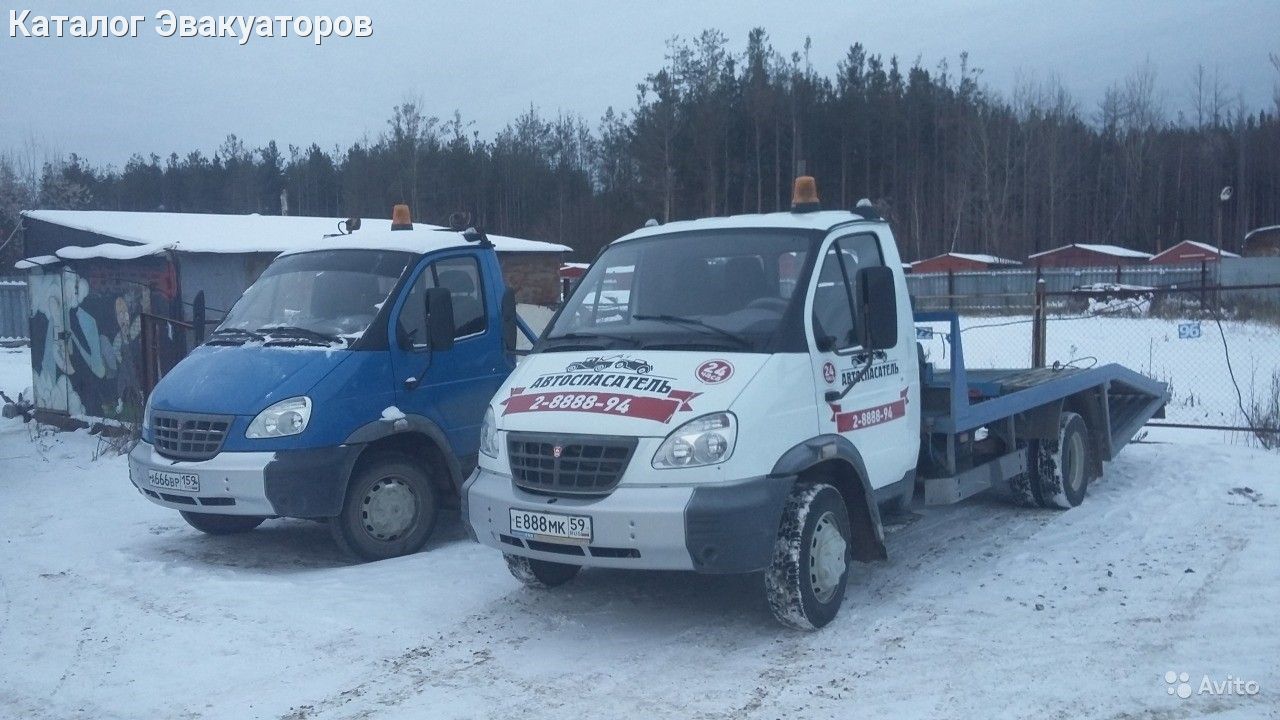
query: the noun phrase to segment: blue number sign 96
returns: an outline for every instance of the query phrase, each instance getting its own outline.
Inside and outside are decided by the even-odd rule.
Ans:
[[[1201,337],[1201,323],[1197,321],[1198,322],[1180,323],[1178,327],[1178,333],[1179,339],[1195,339]]]

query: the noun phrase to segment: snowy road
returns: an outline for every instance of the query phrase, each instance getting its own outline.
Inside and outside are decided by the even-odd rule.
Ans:
[[[567,587],[543,593],[518,586],[495,553],[465,540],[456,513],[447,515],[427,552],[393,561],[355,566],[339,556],[320,524],[271,520],[255,533],[231,538],[202,537],[172,513],[145,502],[128,484],[123,458],[92,459],[95,441],[82,433],[34,439],[17,421],[0,420],[0,718],[126,718],[819,717],[1273,717],[1280,713],[1280,486],[1274,453],[1218,444],[1144,444],[1129,447],[1081,507],[1068,512],[1020,510],[982,499],[948,508],[916,508],[918,518],[889,535],[890,562],[859,568],[837,621],[817,634],[797,634],[775,626],[760,595],[760,578],[587,571]],[[1261,691],[1254,696],[1198,694],[1202,678],[1254,680]],[[1188,672],[1193,695],[1179,700],[1163,678],[1167,671]]]

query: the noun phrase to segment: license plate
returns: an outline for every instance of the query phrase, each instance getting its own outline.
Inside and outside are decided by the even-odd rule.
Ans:
[[[527,539],[543,539],[578,542],[589,542],[592,538],[592,522],[590,517],[537,512],[515,509],[510,509],[510,529],[514,535]]]
[[[199,475],[194,473],[175,473],[152,470],[148,470],[147,475],[148,483],[154,488],[187,492],[199,492],[200,488]]]

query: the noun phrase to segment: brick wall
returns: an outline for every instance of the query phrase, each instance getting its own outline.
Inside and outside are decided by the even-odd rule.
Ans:
[[[498,256],[506,284],[515,291],[517,302],[549,306],[556,306],[559,301],[559,280],[558,273],[564,254],[551,252],[523,253],[501,252]]]

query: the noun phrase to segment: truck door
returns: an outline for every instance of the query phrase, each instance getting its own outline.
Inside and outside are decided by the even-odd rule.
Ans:
[[[811,357],[814,367],[816,405],[823,434],[840,433],[858,449],[866,465],[871,485],[877,488],[900,480],[916,463],[918,424],[911,421],[916,409],[909,412],[909,368],[905,354],[913,339],[900,335],[897,347],[868,354],[860,345],[854,305],[858,269],[885,263],[879,239],[873,233],[862,231],[828,239],[818,263],[811,300],[810,325]],[[838,399],[828,398],[828,393],[841,393],[852,384],[850,390]]]
[[[392,355],[398,406],[403,412],[429,417],[445,431],[455,454],[465,463],[478,452],[480,428],[487,405],[510,369],[503,349],[494,296],[484,290],[497,280],[488,276],[479,258],[473,252],[432,257],[420,268],[396,316]],[[427,343],[425,291],[435,287],[449,288],[452,299],[456,332],[454,346],[449,350],[431,349]]]

